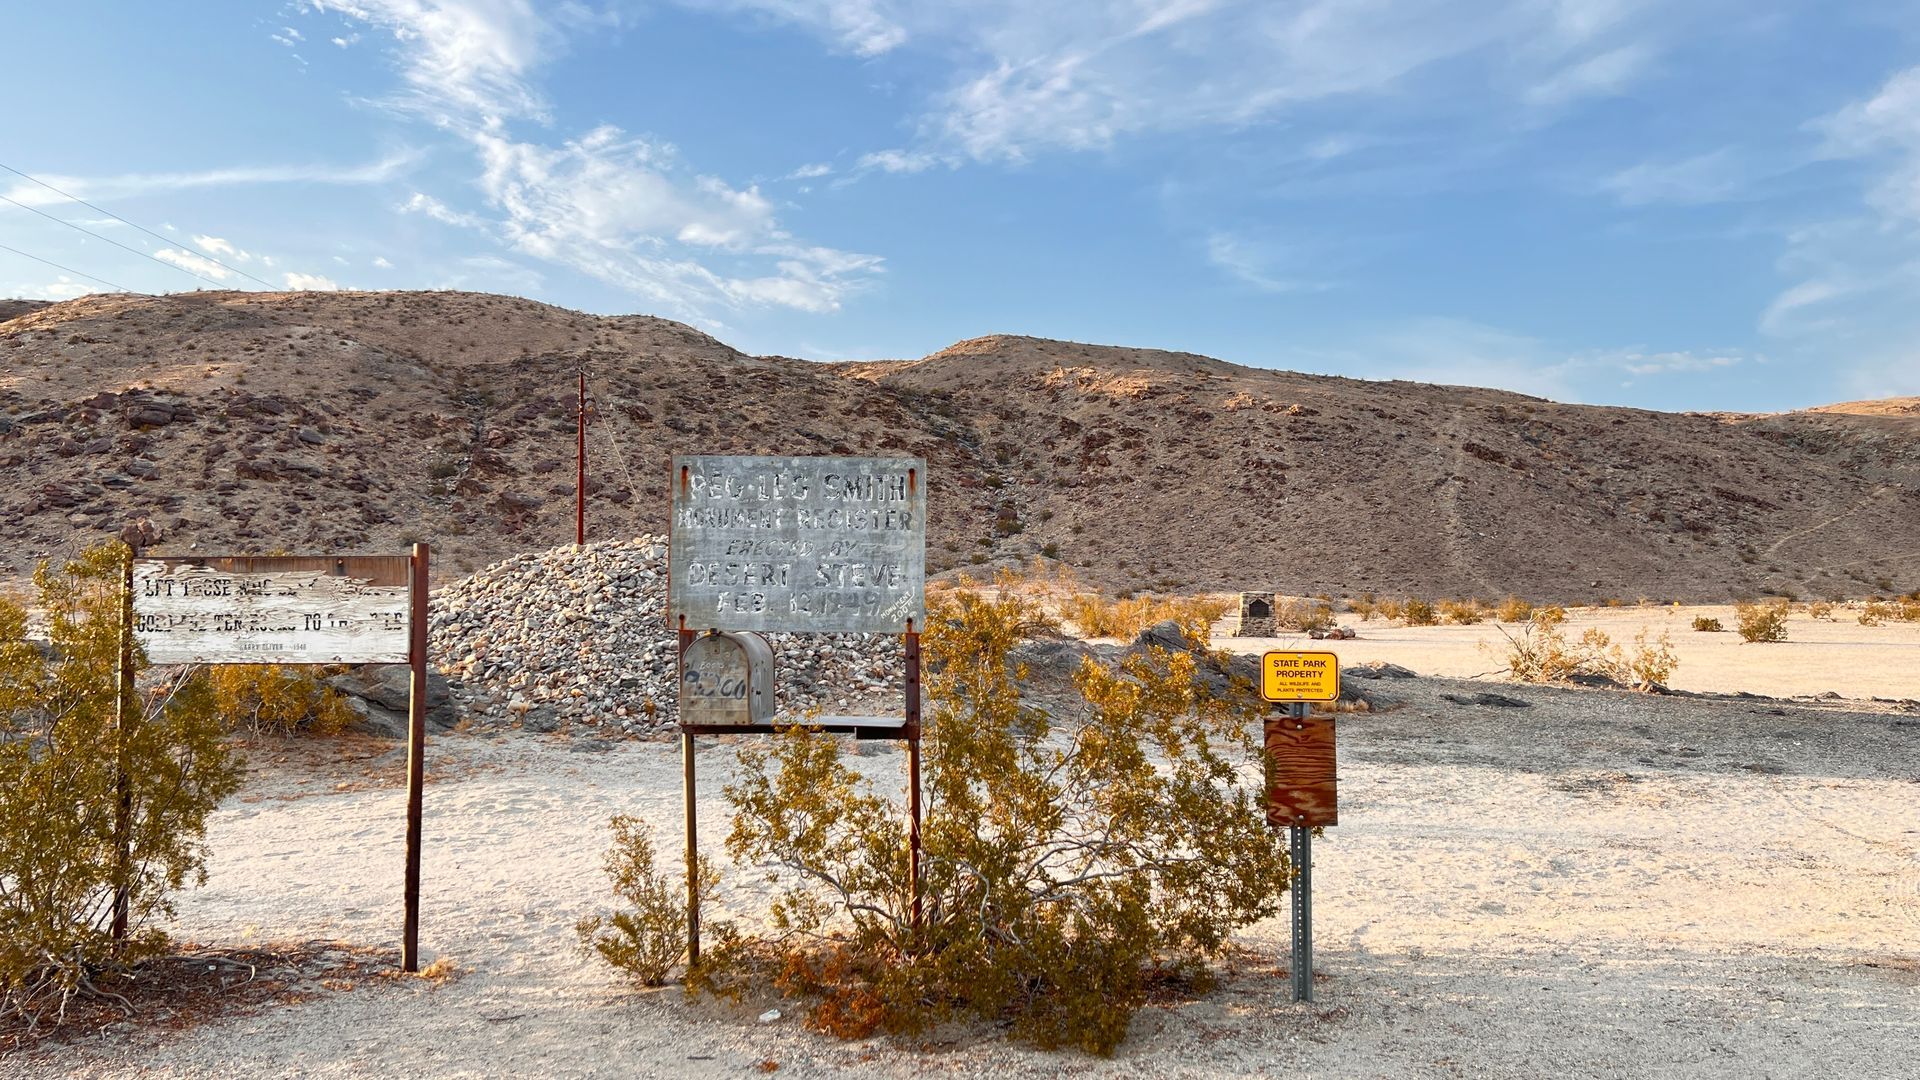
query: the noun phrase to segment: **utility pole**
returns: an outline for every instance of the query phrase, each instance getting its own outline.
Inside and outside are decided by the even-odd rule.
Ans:
[[[586,535],[586,435],[588,420],[588,404],[585,372],[583,366],[579,373],[577,411],[577,467],[576,490],[576,547],[584,546]]]

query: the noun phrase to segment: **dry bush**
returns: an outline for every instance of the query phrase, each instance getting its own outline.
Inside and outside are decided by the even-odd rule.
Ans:
[[[1719,619],[1711,617],[1697,616],[1692,621],[1692,630],[1700,632],[1722,632],[1724,627]]]
[[[1071,725],[1054,732],[1054,716],[1023,703],[1010,654],[1029,615],[1023,598],[958,591],[931,598],[927,649],[931,705],[925,738],[924,913],[918,925],[911,920],[904,807],[849,766],[835,737],[796,729],[743,752],[737,781],[726,790],[735,811],[728,849],[739,861],[771,871],[781,887],[769,913],[774,935],[702,967],[744,966],[749,974],[717,972],[721,983],[768,979],[806,1003],[813,1028],[857,1038],[880,1030],[914,1033],[951,1017],[1009,1023],[1014,1035],[1045,1047],[1068,1046],[1107,1055],[1120,1043],[1155,971],[1197,972],[1223,950],[1233,930],[1277,913],[1289,878],[1288,861],[1262,819],[1257,706],[1243,685],[1229,702],[1208,693],[1194,653],[1148,648],[1111,669],[1089,662],[1075,677],[1081,700]]]
[[[1540,608],[1536,608],[1529,617],[1529,621],[1538,619],[1548,625],[1557,625],[1565,622],[1567,615],[1566,608],[1556,605]]]
[[[1437,612],[1440,620],[1449,624],[1464,625],[1478,624],[1485,618],[1485,610],[1477,599],[1469,598],[1464,600],[1441,600],[1437,606]]]
[[[1389,598],[1379,600],[1375,605],[1376,613],[1386,620],[1391,621],[1398,621],[1404,616],[1404,605],[1398,600]]]
[[[1335,624],[1333,608],[1330,602],[1297,598],[1276,598],[1273,613],[1277,628],[1302,632],[1331,627]]]
[[[1824,601],[1812,601],[1807,604],[1807,613],[1812,619],[1832,621],[1834,605],[1830,602]]]
[[[1407,626],[1418,626],[1435,625],[1437,620],[1434,605],[1426,601],[1415,598],[1409,598],[1401,606],[1401,615]]]
[[[1136,597],[1111,601],[1094,593],[1079,593],[1056,601],[1061,617],[1078,629],[1082,637],[1110,637],[1131,639],[1151,625],[1170,620],[1186,625],[1201,623],[1209,626],[1229,611],[1229,602],[1216,597]]]
[[[352,725],[357,716],[343,697],[321,681],[322,669],[300,666],[264,665],[213,665],[203,672],[218,712],[229,731],[245,731],[253,735],[338,734]]]
[[[1363,622],[1371,621],[1378,612],[1378,605],[1373,593],[1366,593],[1360,599],[1348,601],[1349,610],[1360,617]]]
[[[1742,639],[1749,643],[1779,642],[1787,640],[1786,620],[1791,606],[1785,599],[1761,603],[1741,602],[1736,606],[1737,628]]]
[[[662,986],[687,952],[687,913],[683,878],[662,873],[656,867],[656,853],[645,822],[628,815],[615,815],[609,822],[614,841],[604,857],[604,868],[616,896],[627,905],[627,909],[587,916],[575,924],[581,946],[644,986]],[[716,881],[709,872],[702,883],[709,894]]]
[[[1920,599],[1911,596],[1896,598],[1890,601],[1872,600],[1866,603],[1857,619],[1861,625],[1873,626],[1889,620],[1913,622],[1920,621]]]
[[[220,801],[240,786],[240,766],[229,750],[205,684],[181,677],[122,699],[118,691],[124,570],[131,551],[115,540],[89,550],[57,570],[43,561],[34,574],[38,603],[47,616],[48,653],[27,639],[24,605],[0,597],[0,1020],[60,1018],[74,995],[104,994],[138,962],[164,953],[167,938],[157,925],[173,916],[172,894],[205,878],[203,837],[207,820]],[[125,896],[129,935],[116,943],[111,934],[116,896]],[[134,649],[136,675],[146,663]]]
[[[1501,630],[1508,643],[1505,657],[1509,673],[1518,681],[1533,683],[1565,682],[1580,676],[1596,676],[1643,691],[1664,684],[1678,664],[1669,635],[1663,631],[1657,639],[1649,639],[1649,630],[1643,627],[1635,637],[1631,651],[1613,643],[1609,635],[1597,628],[1588,628],[1577,641],[1569,641],[1559,622],[1537,611],[1517,636]]]
[[[1530,619],[1534,611],[1534,604],[1515,595],[1510,595],[1498,605],[1494,615],[1498,621],[1506,623],[1524,623]]]

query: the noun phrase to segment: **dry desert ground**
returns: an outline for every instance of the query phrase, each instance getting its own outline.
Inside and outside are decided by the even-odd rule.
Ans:
[[[599,867],[609,814],[640,814],[669,848],[680,824],[680,759],[675,742],[575,742],[559,736],[444,736],[430,747],[423,945],[458,971],[451,981],[373,980],[181,1031],[123,1027],[0,1061],[0,1073],[22,1077],[717,1077],[755,1075],[772,1062],[781,1076],[1788,1077],[1912,1078],[1920,1035],[1920,713],[1897,703],[1657,696],[1598,690],[1497,686],[1525,708],[1465,704],[1488,683],[1415,677],[1369,683],[1386,708],[1340,717],[1341,822],[1315,844],[1316,1001],[1297,1005],[1287,997],[1285,921],[1257,924],[1239,935],[1240,957],[1213,994],[1144,1009],[1113,1060],[1022,1048],[985,1026],[949,1027],[926,1039],[844,1042],[807,1032],[792,1015],[761,1023],[771,998],[727,1006],[623,986],[575,947],[573,922],[608,901]],[[181,897],[177,937],[225,944],[326,938],[390,947],[398,940],[402,854],[401,749],[388,742],[256,743],[251,782],[213,822],[210,881]],[[1700,688],[1751,684],[1752,665],[1775,655],[1817,656],[1826,674],[1765,685],[1775,693],[1836,689],[1852,700],[1912,693],[1914,641],[1883,628],[1801,626],[1793,644],[1741,649],[1715,639],[1684,652],[1682,671]],[[1462,669],[1474,663],[1463,642],[1486,628],[1440,628],[1332,643],[1344,656]],[[702,816],[712,852],[726,830],[719,792],[736,747],[702,740]],[[902,776],[902,754],[870,745],[859,767],[887,782]],[[758,887],[751,873],[735,871],[730,913],[746,917]],[[1878,648],[1877,669],[1844,662]],[[1628,627],[1649,612],[1604,614]]]

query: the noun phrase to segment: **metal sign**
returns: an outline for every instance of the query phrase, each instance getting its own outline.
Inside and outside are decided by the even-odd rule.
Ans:
[[[206,559],[139,559],[134,562],[132,585],[134,636],[152,663],[280,663],[284,664],[403,663],[410,661],[408,557],[277,557]]]
[[[1261,690],[1264,700],[1276,702],[1328,702],[1337,700],[1339,693],[1338,657],[1332,652],[1272,651],[1263,654],[1261,664]]]
[[[898,634],[921,628],[925,620],[926,466],[919,458],[678,456],[673,461],[668,624],[691,630],[779,631]]]
[[[773,654],[766,640],[757,634],[719,633],[700,636],[688,644],[681,658],[678,702],[680,723],[686,727],[739,726],[771,723],[774,713]]]

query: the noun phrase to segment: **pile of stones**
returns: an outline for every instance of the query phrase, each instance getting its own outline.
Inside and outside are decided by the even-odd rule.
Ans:
[[[588,730],[601,735],[652,734],[676,723],[676,637],[666,624],[667,548],[665,537],[647,537],[525,554],[494,564],[435,594],[431,603],[429,653],[470,725],[478,730],[517,728],[539,732]],[[796,719],[813,709],[825,713],[898,714],[903,707],[901,642],[887,635],[772,634],[779,714]]]

